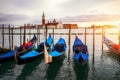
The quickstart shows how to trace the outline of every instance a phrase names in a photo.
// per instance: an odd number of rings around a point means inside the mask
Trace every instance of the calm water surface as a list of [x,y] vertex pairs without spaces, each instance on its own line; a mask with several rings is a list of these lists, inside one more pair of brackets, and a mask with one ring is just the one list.
[[[66,51],[66,54],[64,58],[51,64],[44,64],[44,57],[40,57],[35,61],[21,65],[17,65],[15,61],[5,62],[7,63],[0,64],[0,80],[120,80],[120,63],[119,59],[110,54],[110,53],[104,44],[104,50],[102,54],[101,48],[101,44],[102,44],[101,40],[101,35],[96,35],[95,38],[95,60],[93,65],[92,55],[93,53],[92,48],[93,50],[92,43],[92,35],[87,35],[87,42],[89,53],[90,55],[88,64],[84,65],[85,66],[80,66],[73,61],[72,46],[71,48],[70,59],[68,62],[68,51]],[[117,43],[118,43],[118,36],[116,35],[109,35],[109,32],[117,32],[119,31],[115,29],[115,30],[108,29],[107,31],[106,29],[106,36],[110,39]],[[68,35],[55,35],[55,38],[54,43],[57,42],[58,38],[61,37],[65,38],[67,44],[68,42]],[[19,45],[20,44],[19,35],[15,35],[14,38],[14,43],[15,45]],[[71,33],[84,33],[84,29],[75,29],[71,31],[73,32]],[[8,35],[5,35],[5,47],[7,48],[10,46],[6,43],[8,43]],[[62,32],[60,31],[62,30],[55,30],[55,33],[64,33],[68,32],[68,30],[63,29]],[[72,35],[71,38],[71,47],[73,44],[73,40],[74,42],[75,35]],[[78,35],[80,39],[84,42],[84,35]],[[40,42],[44,41],[44,38],[42,34],[40,37]],[[88,29],[87,32],[90,33],[92,32],[92,29]],[[97,29],[96,28],[96,33],[101,32],[101,30]],[[19,32],[19,30],[14,30],[14,32]],[[53,30],[49,30],[48,33],[51,33],[52,31]],[[0,46],[2,42],[2,41],[0,37]],[[43,29],[39,32],[44,33]],[[33,33],[37,31],[36,30],[32,30]],[[8,30],[4,31],[7,32],[8,32]],[[29,36],[26,37],[29,39]],[[29,31],[30,30],[26,31],[29,32]],[[1,34],[0,36],[1,37]]]

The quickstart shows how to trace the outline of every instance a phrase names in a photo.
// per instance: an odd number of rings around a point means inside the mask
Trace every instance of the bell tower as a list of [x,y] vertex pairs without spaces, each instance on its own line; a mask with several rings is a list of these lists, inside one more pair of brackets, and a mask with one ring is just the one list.
[[42,25],[45,25],[45,16],[43,11],[42,20]]

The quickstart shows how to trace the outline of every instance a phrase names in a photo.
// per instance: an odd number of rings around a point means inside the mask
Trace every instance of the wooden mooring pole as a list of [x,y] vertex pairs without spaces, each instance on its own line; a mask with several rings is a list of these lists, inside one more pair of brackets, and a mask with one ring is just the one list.
[[69,45],[68,50],[68,61],[70,61],[70,47],[71,43],[70,45],[71,41],[71,26],[70,26],[69,30],[68,43],[68,47]]
[[104,27],[102,27],[102,28],[102,54],[103,56],[103,51],[104,45],[103,47],[104,41],[105,34]]
[[95,26],[93,24],[93,65],[94,63],[94,58],[95,46]]
[[85,41],[84,42],[86,46],[86,26],[85,28],[84,39]]
[[29,25],[29,41],[31,38],[31,27]]
[[45,25],[45,40],[47,40],[47,36],[48,30],[47,25]]
[[4,51],[4,23],[2,26],[2,47]]
[[40,27],[38,28],[39,30],[39,40],[38,38],[40,44]]
[[120,25],[119,28],[119,36],[118,34],[119,40],[119,46],[120,44]]
[[[118,50],[120,54],[120,25],[119,23],[119,27],[118,31],[119,29],[118,34],[118,38],[119,44],[118,42],[119,46],[119,50]],[[118,58],[119,63],[120,62],[120,58]]]
[[10,28],[12,29],[12,50],[13,48],[13,28],[15,27]]
[[22,27],[20,27],[20,45],[22,45]]
[[11,37],[10,33],[11,35],[10,30],[10,25],[7,27],[9,27],[8,32],[9,30],[9,48],[11,51],[11,42],[10,35]]
[[52,31],[53,37],[53,46],[54,44],[54,27]]
[[25,42],[26,38],[26,25],[24,23],[24,35],[23,40],[23,44],[25,44],[26,40]]
[[[39,38],[39,34],[38,36],[39,33],[39,30],[37,26],[36,30],[37,28],[37,39]],[[37,46],[38,44],[38,40],[37,41]]]

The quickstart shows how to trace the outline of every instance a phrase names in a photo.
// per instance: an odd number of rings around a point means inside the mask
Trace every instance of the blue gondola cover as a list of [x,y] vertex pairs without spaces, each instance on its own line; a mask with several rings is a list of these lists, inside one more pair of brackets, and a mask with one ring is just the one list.
[[64,39],[62,38],[61,37],[52,49],[52,51],[57,50],[57,51],[61,52],[66,50],[66,44]]
[[62,54],[60,53],[62,52],[54,51],[49,54],[49,55],[53,57],[56,56],[60,56]]
[[62,55],[64,53],[62,52],[66,50],[66,44],[64,39],[62,38],[60,38],[52,49],[52,53],[51,51],[49,55],[53,57],[57,57]]
[[34,50],[31,51],[19,57],[22,59],[25,59],[29,57],[33,57],[39,54],[38,53],[38,52]]
[[79,52],[79,53],[74,55],[74,59],[77,60],[79,60],[80,56],[81,56],[84,61],[88,59],[89,55],[81,52]]
[[4,55],[0,55],[0,59],[7,58],[5,57],[10,57],[14,55],[14,50],[12,50],[8,52],[3,54]]
[[75,47],[78,46],[84,45],[82,41],[76,36],[73,46],[73,51],[75,51]]

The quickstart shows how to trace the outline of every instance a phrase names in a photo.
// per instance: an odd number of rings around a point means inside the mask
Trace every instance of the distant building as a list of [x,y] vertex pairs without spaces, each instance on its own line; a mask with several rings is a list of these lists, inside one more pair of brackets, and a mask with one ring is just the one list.
[[57,23],[55,19],[52,21],[48,21],[48,23],[46,23],[47,28],[57,28],[58,22]]
[[72,29],[78,29],[78,25],[76,24],[63,24],[63,28],[67,29],[71,28]]
[[62,22],[60,22],[57,24],[57,28],[61,29],[62,27],[63,29],[63,25]]
[[47,27],[48,29],[53,28],[57,28],[62,29],[63,28],[67,29],[70,28],[74,29],[78,29],[78,25],[76,24],[62,24],[62,22],[57,22],[56,19],[54,19],[51,21],[49,21],[46,23],[45,15],[43,11],[42,18],[42,24],[37,25],[35,24],[36,25],[30,24],[28,24],[20,27],[24,27],[25,26],[27,28],[43,28]]

